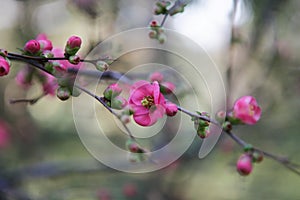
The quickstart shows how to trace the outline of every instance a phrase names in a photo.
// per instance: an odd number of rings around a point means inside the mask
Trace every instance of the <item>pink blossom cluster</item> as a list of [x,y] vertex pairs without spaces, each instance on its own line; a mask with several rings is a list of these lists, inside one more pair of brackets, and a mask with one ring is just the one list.
[[[34,39],[30,40],[24,45],[23,50],[23,54],[25,55],[43,58],[58,58],[53,60],[50,60],[44,64],[45,69],[48,73],[37,71],[31,68],[27,67],[22,68],[18,73],[16,77],[17,84],[21,86],[25,89],[29,88],[32,84],[34,76],[41,82],[44,93],[46,95],[48,94],[52,96],[56,94],[62,100],[68,99],[68,95],[72,95],[72,88],[65,84],[71,82],[68,77],[65,73],[69,68],[80,68],[80,57],[76,54],[80,48],[82,42],[79,36],[72,36],[67,40],[64,51],[62,48],[53,48],[52,41],[48,39],[45,34],[40,34]],[[60,77],[59,81],[54,77]],[[0,64],[1,66],[1,59]]]

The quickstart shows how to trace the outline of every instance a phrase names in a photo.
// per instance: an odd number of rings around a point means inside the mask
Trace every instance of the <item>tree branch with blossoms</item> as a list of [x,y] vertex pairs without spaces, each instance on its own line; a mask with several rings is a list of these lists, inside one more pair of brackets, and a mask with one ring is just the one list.
[[[97,77],[102,76],[112,80],[117,80],[124,77],[121,73],[109,70],[109,65],[113,63],[115,59],[109,57],[105,57],[94,60],[88,60],[82,59],[77,54],[81,47],[81,38],[77,36],[72,36],[67,40],[64,50],[59,48],[53,48],[52,42],[44,34],[40,34],[34,39],[28,41],[21,50],[21,53],[13,53],[2,50],[0,52],[0,76],[4,76],[10,73],[11,61],[16,61],[28,64],[18,72],[16,79],[17,83],[25,89],[31,87],[34,77],[43,85],[43,94],[33,99],[14,99],[9,102],[14,103],[25,103],[34,104],[44,96],[49,95],[56,96],[63,101],[67,100],[71,97],[77,97],[83,92],[95,99],[106,109],[120,121],[125,129],[128,140],[126,143],[127,150],[131,153],[137,155],[135,161],[144,161],[147,157],[149,151],[141,146],[132,134],[127,125],[131,120],[131,116],[135,124],[146,127],[150,127],[165,116],[172,117],[176,115],[179,111],[191,117],[191,125],[193,125],[198,136],[204,140],[211,135],[209,128],[210,124],[214,124],[223,129],[223,133],[227,135],[234,141],[243,148],[244,152],[237,161],[236,166],[238,173],[244,176],[248,175],[252,172],[254,163],[260,163],[264,157],[269,158],[281,164],[298,175],[300,175],[299,165],[292,162],[284,157],[278,156],[251,145],[233,133],[233,127],[236,125],[254,125],[260,118],[262,111],[255,98],[251,96],[244,96],[235,101],[232,110],[220,111],[217,115],[217,120],[213,120],[208,113],[188,110],[168,100],[165,95],[174,93],[175,87],[173,83],[165,81],[163,76],[160,72],[155,72],[150,75],[149,80],[140,80],[135,82],[128,77],[123,78],[130,86],[129,98],[127,99],[121,96],[122,90],[117,83],[110,84],[103,92],[102,96],[93,93],[81,85],[75,83],[76,75],[85,75]],[[170,7],[170,3],[166,1],[159,1],[156,3],[155,14],[164,16],[160,24],[154,20],[150,24],[149,38],[156,39],[161,43],[164,43],[165,37],[163,28],[168,16],[172,16],[183,11],[187,4],[182,1],[177,1]],[[95,71],[85,71],[82,63],[92,63],[95,67]]]

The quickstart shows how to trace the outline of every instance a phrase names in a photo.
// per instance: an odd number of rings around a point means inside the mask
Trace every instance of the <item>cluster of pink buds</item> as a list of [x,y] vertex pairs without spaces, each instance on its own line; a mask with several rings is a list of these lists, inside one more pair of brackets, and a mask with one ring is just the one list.
[[108,86],[103,93],[104,97],[104,100],[106,104],[110,107],[114,109],[120,110],[124,108],[127,104],[127,100],[124,98],[120,96],[122,90],[117,83],[115,83]]
[[165,42],[166,38],[166,36],[165,36],[163,28],[159,25],[157,21],[154,20],[150,22],[150,29],[151,29],[149,33],[149,37],[152,39],[154,39],[158,40],[159,43],[162,44]]
[[253,164],[256,163],[260,163],[263,159],[263,153],[258,151],[248,150],[250,151],[247,151],[239,157],[239,158],[236,164],[236,168],[240,175],[245,176],[249,175],[252,172],[253,168]]
[[[77,36],[72,36],[68,39],[64,50],[60,48],[53,48],[52,42],[47,37],[45,34],[39,34],[36,38],[28,41],[24,46],[22,50],[24,55],[49,59],[49,61],[45,62],[43,66],[48,73],[41,72],[36,70],[32,68],[25,67],[19,71],[16,77],[17,84],[25,88],[29,88],[34,77],[41,82],[43,90],[45,95],[49,94],[54,95],[56,94],[59,99],[63,100],[67,100],[71,96],[78,96],[79,94],[78,90],[74,89],[73,88],[74,77],[73,77],[66,73],[67,69],[72,68],[79,68],[81,60],[77,53],[81,46],[82,40]],[[58,58],[56,59],[52,59],[50,58]]]

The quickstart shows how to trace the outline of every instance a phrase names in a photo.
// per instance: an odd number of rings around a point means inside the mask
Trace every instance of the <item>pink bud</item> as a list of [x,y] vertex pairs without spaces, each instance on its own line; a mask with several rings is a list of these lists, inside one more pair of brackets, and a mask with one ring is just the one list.
[[52,42],[49,40],[48,39],[46,35],[47,34],[39,34],[36,39],[39,43],[42,51],[51,51],[53,47]]
[[153,27],[157,27],[158,26],[158,22],[156,20],[152,20],[150,23],[150,26]]
[[24,52],[25,51],[31,54],[35,54],[39,52],[40,50],[40,45],[38,41],[36,40],[30,40],[25,44],[24,48]]
[[236,166],[237,170],[238,171],[240,175],[245,176],[249,175],[251,172],[253,167],[252,166],[252,159],[250,155],[248,154],[244,154],[242,155],[241,155],[237,162]]
[[130,144],[129,143],[128,149],[129,147],[129,151],[133,153],[137,153],[140,149],[137,143],[133,142]]
[[175,85],[173,83],[169,82],[163,82],[162,84],[161,82],[162,89],[162,93],[167,94],[173,93],[175,90]]
[[166,114],[169,116],[175,116],[178,110],[178,108],[176,104],[172,103],[168,103],[170,102],[166,103]]
[[125,186],[124,184],[123,191],[124,196],[129,197],[135,197],[133,196],[137,195],[137,189],[135,185],[131,184],[126,184]]
[[261,108],[259,107],[255,98],[251,96],[243,96],[235,102],[233,109],[233,116],[238,119],[242,121],[243,123],[251,125],[256,123],[260,118],[261,114]]
[[151,74],[150,77],[150,81],[152,82],[157,81],[158,82],[162,82],[164,77],[163,76],[160,72],[155,72]]
[[122,93],[122,87],[121,89],[117,83],[115,83],[110,85],[105,89],[105,90],[103,94],[104,94],[104,97],[108,100],[112,100],[112,98],[114,98],[119,95],[120,95],[121,91]]
[[7,60],[0,56],[0,76],[4,76],[8,74],[10,70],[10,66]]
[[111,108],[120,110],[121,109],[122,109],[128,104],[126,99],[120,96],[117,96],[111,99]]
[[75,56],[70,56],[69,58],[69,62],[72,64],[76,65],[80,63],[81,59],[78,55],[73,55]]
[[71,49],[76,48],[80,48],[82,42],[80,37],[76,36],[72,36],[68,39],[67,44]]

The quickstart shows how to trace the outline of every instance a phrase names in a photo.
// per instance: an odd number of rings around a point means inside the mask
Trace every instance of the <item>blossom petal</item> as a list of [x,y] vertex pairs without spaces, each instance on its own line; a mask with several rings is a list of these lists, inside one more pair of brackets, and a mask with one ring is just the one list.
[[148,115],[149,114],[149,110],[143,106],[133,106],[134,114],[135,115],[143,115],[147,114]]
[[133,117],[136,123],[142,126],[150,126],[154,124],[150,117],[149,115],[134,115]]

